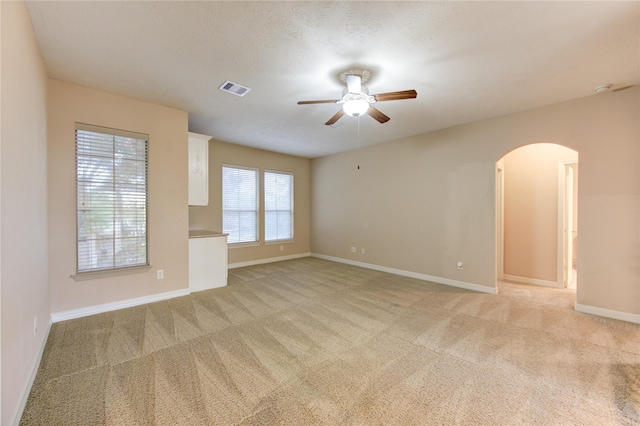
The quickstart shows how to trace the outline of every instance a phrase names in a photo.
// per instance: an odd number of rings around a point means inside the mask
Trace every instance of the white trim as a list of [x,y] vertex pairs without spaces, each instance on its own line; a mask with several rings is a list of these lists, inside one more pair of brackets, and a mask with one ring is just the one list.
[[496,256],[496,280],[503,280],[504,274],[504,173],[504,157],[503,157],[496,162],[496,166],[495,177],[496,181],[495,196],[496,216],[495,220],[496,232],[495,250]]
[[187,288],[168,292],[162,293],[103,304],[54,313],[51,316],[53,323],[87,316],[146,304],[183,296],[189,295],[191,291]]
[[469,283],[446,278],[433,276],[410,271],[403,270],[372,264],[361,262],[330,256],[315,253],[311,253],[311,256],[322,259],[351,265],[379,271],[426,281],[465,289],[484,293],[497,294],[497,288],[493,287],[489,287],[477,284]]
[[571,260],[566,258],[567,244],[567,237],[566,233],[571,231],[567,229],[566,207],[567,189],[566,187],[567,183],[566,175],[568,166],[578,164],[578,159],[558,160],[558,178],[557,199],[558,207],[557,212],[558,216],[557,227],[557,282],[555,287],[560,288],[565,288],[566,281],[568,270]]
[[564,237],[566,224],[565,223],[566,174],[565,165],[562,160],[558,162],[557,187],[557,240],[556,281],[557,281],[554,287],[560,288],[564,288],[565,280],[565,274],[564,270],[565,266],[565,241]]
[[284,256],[260,259],[249,261],[233,263],[228,265],[228,269],[231,269],[243,267],[263,264],[281,261],[307,257],[311,256],[311,253],[302,253]]
[[116,276],[127,275],[141,273],[146,273],[151,269],[151,265],[141,265],[137,266],[121,268],[117,268],[104,270],[92,270],[84,272],[76,272],[76,274],[70,277],[75,281],[82,281],[95,279],[106,278]]
[[36,378],[39,367],[41,363],[44,352],[52,326],[52,321],[50,320],[37,357],[31,369],[31,374],[28,382],[23,392],[20,400],[20,404],[13,420],[10,424],[14,425],[18,425],[24,413],[25,408],[31,391]]
[[517,276],[505,274],[504,275],[502,280],[517,283],[528,284],[547,287],[558,288],[557,282],[533,278]]
[[295,239],[285,239],[283,240],[275,240],[265,241],[264,244],[266,246],[270,245],[285,244],[295,243]]
[[602,308],[588,305],[584,305],[575,303],[574,309],[578,312],[600,316],[628,322],[638,324],[640,324],[640,314],[636,314]]
[[260,246],[260,241],[256,241],[254,242],[246,242],[228,243],[228,249],[236,249],[248,247],[256,247]]

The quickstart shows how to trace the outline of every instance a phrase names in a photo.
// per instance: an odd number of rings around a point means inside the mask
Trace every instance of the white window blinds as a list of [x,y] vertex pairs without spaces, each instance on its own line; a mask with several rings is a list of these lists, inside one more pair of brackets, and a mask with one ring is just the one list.
[[293,175],[289,173],[275,172],[264,171],[265,232],[265,241],[276,241],[293,239]]
[[76,128],[76,184],[77,206],[77,272],[90,272],[148,265],[147,236],[147,219],[148,185],[147,173],[148,159],[148,136],[144,135],[78,124]]
[[223,212],[223,232],[228,234],[228,243],[241,243],[258,242],[258,171],[254,169],[231,166],[223,166],[222,171]]

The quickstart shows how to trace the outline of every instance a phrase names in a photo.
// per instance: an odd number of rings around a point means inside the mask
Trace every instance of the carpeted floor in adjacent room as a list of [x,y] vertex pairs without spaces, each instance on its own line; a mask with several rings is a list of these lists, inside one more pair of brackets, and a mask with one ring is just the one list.
[[573,292],[504,284],[499,295],[483,294],[313,258],[307,258],[230,270],[229,286],[170,300],[54,324],[21,423],[27,425],[400,425],[460,424],[621,425],[640,424],[640,325],[586,315],[573,311]]

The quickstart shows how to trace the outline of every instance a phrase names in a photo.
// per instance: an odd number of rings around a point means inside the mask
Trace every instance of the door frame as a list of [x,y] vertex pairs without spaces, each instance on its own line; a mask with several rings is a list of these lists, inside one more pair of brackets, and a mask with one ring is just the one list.
[[[567,288],[570,269],[568,268],[572,267],[572,259],[568,258],[572,248],[569,247],[569,233],[573,230],[568,230],[568,226],[573,220],[573,218],[568,218],[567,197],[570,195],[573,199],[573,192],[568,195],[568,187],[567,177],[568,171],[573,166],[578,164],[578,160],[562,160],[558,162],[558,201],[557,250],[557,288]],[[570,182],[571,188],[576,184],[574,177],[572,182]]]
[[496,164],[495,174],[496,184],[495,197],[496,195],[495,204],[496,213],[495,215],[496,243],[495,247],[496,259],[496,280],[499,281],[504,279],[504,160],[502,157]]

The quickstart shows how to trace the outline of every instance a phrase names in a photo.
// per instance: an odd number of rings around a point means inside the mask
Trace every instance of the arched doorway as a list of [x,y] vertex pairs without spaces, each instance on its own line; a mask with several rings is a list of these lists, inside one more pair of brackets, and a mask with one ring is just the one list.
[[497,287],[503,281],[549,287],[576,289],[577,285],[578,157],[578,152],[564,146],[548,143],[536,143],[518,148],[504,155],[496,164],[496,265]]

